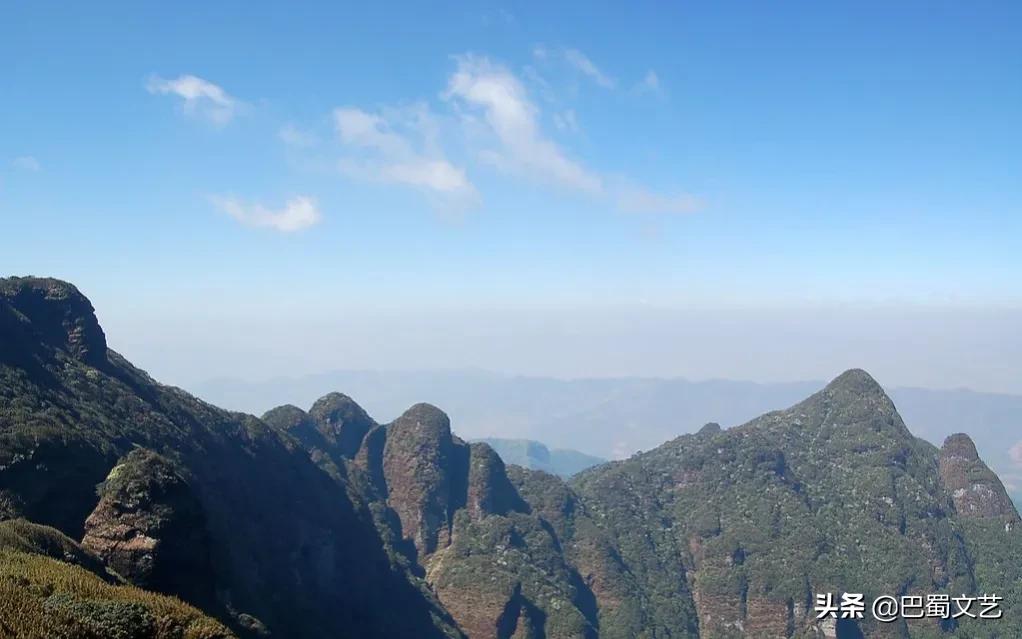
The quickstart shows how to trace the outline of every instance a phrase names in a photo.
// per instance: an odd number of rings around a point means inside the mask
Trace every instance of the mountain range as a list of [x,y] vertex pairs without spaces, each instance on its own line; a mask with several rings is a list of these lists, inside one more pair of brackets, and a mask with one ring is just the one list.
[[[109,348],[90,302],[72,284],[47,278],[7,278],[0,285],[0,636],[88,638],[371,637],[567,638],[1014,637],[1022,635],[1022,523],[998,476],[986,466],[968,434],[952,433],[939,448],[911,433],[885,390],[866,371],[849,370],[796,404],[726,429],[711,423],[624,460],[593,466],[566,481],[549,473],[505,464],[489,445],[457,438],[448,415],[431,404],[417,403],[383,424],[348,396],[334,390],[303,406],[283,402],[258,416],[225,410],[154,380]],[[818,619],[813,607],[817,594],[855,592],[874,596],[1001,595],[1002,619]]]
[[[727,428],[742,424],[763,413],[792,404],[824,387],[826,382],[758,383],[725,380],[695,381],[680,379],[635,378],[562,380],[550,378],[514,376],[474,370],[453,371],[337,371],[314,375],[277,378],[260,382],[222,379],[196,384],[193,391],[215,404],[258,414],[275,405],[289,401],[307,405],[331,390],[345,389],[373,414],[392,419],[413,402],[428,401],[441,405],[452,418],[460,435],[473,439],[504,438],[536,440],[551,448],[577,450],[598,458],[615,459],[653,448],[679,435],[696,432],[704,423],[716,422]],[[913,433],[939,446],[950,434],[966,430],[975,441],[980,453],[1005,482],[1014,497],[1022,502],[1022,397],[965,390],[936,390],[894,386],[886,390]]]

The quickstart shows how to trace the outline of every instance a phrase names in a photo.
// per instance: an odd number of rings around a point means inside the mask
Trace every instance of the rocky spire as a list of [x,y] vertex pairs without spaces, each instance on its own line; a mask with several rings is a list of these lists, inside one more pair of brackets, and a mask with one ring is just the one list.
[[452,502],[454,483],[458,474],[458,455],[451,434],[449,417],[433,405],[421,403],[412,407],[388,426],[382,466],[387,487],[388,503],[398,515],[404,536],[411,539],[421,553],[432,553],[438,546],[444,546],[449,538],[449,525],[458,504]]
[[963,517],[974,518],[1003,518],[1015,521],[1019,521],[1019,516],[1000,479],[979,457],[975,444],[969,436],[963,433],[950,435],[945,441],[938,457],[940,477],[946,491],[950,494],[958,514]]

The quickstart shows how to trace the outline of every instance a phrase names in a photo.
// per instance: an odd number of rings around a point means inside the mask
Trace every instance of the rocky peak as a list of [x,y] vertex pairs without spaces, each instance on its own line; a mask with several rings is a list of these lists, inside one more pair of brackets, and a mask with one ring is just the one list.
[[89,300],[72,285],[56,279],[27,277],[0,278],[0,301],[6,302],[13,310],[28,322],[30,330],[39,342],[57,350],[63,351],[75,359],[94,366],[105,364],[107,357],[107,346],[104,334]]
[[823,390],[833,396],[885,398],[886,394],[880,384],[867,372],[861,369],[851,369],[844,372],[830,382]]
[[406,410],[400,417],[391,424],[390,430],[394,431],[398,430],[409,433],[416,432],[430,438],[439,440],[451,437],[450,419],[442,410],[428,403],[419,403]]
[[430,553],[449,542],[450,527],[454,512],[461,504],[458,498],[457,481],[464,472],[465,456],[457,448],[451,434],[449,418],[440,409],[428,404],[416,404],[387,427],[382,463],[389,504],[397,514],[401,523],[403,536],[412,540],[420,553]]
[[788,410],[766,415],[750,423],[755,424],[776,419],[799,426],[803,429],[811,429],[849,441],[858,441],[865,432],[885,433],[891,445],[907,446],[915,440],[905,425],[894,404],[877,381],[862,369],[851,369],[836,377],[822,390]]
[[334,392],[324,396],[314,403],[308,414],[315,423],[318,430],[327,441],[331,443],[342,456],[351,458],[355,456],[366,434],[376,424],[363,408],[348,396],[341,393]]
[[945,441],[938,457],[939,472],[942,484],[951,497],[959,516],[971,518],[1004,518],[1017,521],[1019,516],[1001,481],[980,458],[974,442],[968,435],[961,433],[949,436]]
[[522,511],[527,509],[510,480],[503,461],[491,447],[484,443],[470,443],[467,506],[471,515],[477,518],[490,514],[505,514],[511,511]]
[[949,460],[955,459],[972,464],[977,462],[982,463],[975,444],[969,435],[962,433],[957,433],[949,436],[945,439],[941,451],[941,458]]
[[701,427],[697,434],[700,435],[713,435],[722,432],[722,429],[719,423],[714,422],[710,422]]
[[309,414],[300,408],[290,404],[280,406],[276,407],[266,412],[261,418],[265,422],[276,429],[288,432],[294,431],[300,429],[305,426],[314,426],[314,423]]
[[82,547],[98,555],[108,565],[135,585],[175,595],[199,604],[212,602],[214,585],[204,511],[197,497],[174,463],[153,451],[137,448],[120,460],[101,486],[99,503],[86,521]]
[[447,546],[451,542],[455,512],[465,508],[472,519],[527,509],[507,475],[505,466],[497,454],[486,444],[467,444],[451,434],[450,419],[443,411],[429,404],[416,404],[388,426],[374,429],[365,439],[355,463],[366,469],[375,482],[381,482],[379,494],[385,495],[386,503],[399,517],[402,536],[412,542],[420,554],[428,555]]
[[267,411],[261,418],[266,424],[279,431],[284,432],[294,437],[309,451],[322,450],[328,446],[317,426],[316,422],[308,413],[294,405],[282,405]]

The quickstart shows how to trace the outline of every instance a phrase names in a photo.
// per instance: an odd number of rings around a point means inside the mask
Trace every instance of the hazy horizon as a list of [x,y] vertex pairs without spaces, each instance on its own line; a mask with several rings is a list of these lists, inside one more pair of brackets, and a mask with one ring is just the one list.
[[1022,355],[1022,310],[857,307],[697,310],[643,308],[535,309],[429,309],[372,313],[335,307],[294,306],[263,298],[263,308],[245,308],[253,299],[230,309],[230,301],[220,300],[221,308],[211,314],[210,301],[174,308],[154,303],[124,310],[93,299],[112,346],[165,382],[185,386],[220,377],[257,381],[277,377],[297,377],[339,370],[480,370],[503,374],[569,379],[631,377],[738,380],[765,383],[829,380],[849,368],[864,368],[885,385],[940,389],[966,388],[980,392],[1022,394],[1022,376],[1017,374]]
[[0,219],[7,237],[0,271],[69,279],[91,298],[113,346],[163,380],[184,386],[216,375],[261,378],[345,368],[478,368],[557,377],[647,376],[777,381],[830,378],[847,368],[862,367],[887,384],[1022,394],[1022,208],[1021,45],[1014,28],[1022,14],[1018,3],[995,3],[981,11],[956,3],[728,5],[586,5],[586,21],[569,5],[383,7],[370,4],[318,8],[122,5],[109,12],[37,2],[6,5],[0,25],[0,74]]

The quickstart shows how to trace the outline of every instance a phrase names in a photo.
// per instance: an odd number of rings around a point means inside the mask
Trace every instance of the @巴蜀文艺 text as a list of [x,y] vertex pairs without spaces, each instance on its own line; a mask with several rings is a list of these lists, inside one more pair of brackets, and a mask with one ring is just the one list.
[[1000,619],[1004,615],[1000,604],[1004,598],[997,595],[960,596],[956,597],[944,594],[892,596],[884,594],[868,602],[864,594],[846,593],[837,596],[832,593],[816,594],[815,611],[817,620],[834,619],[863,619],[867,613],[880,622],[888,623],[903,619]]

